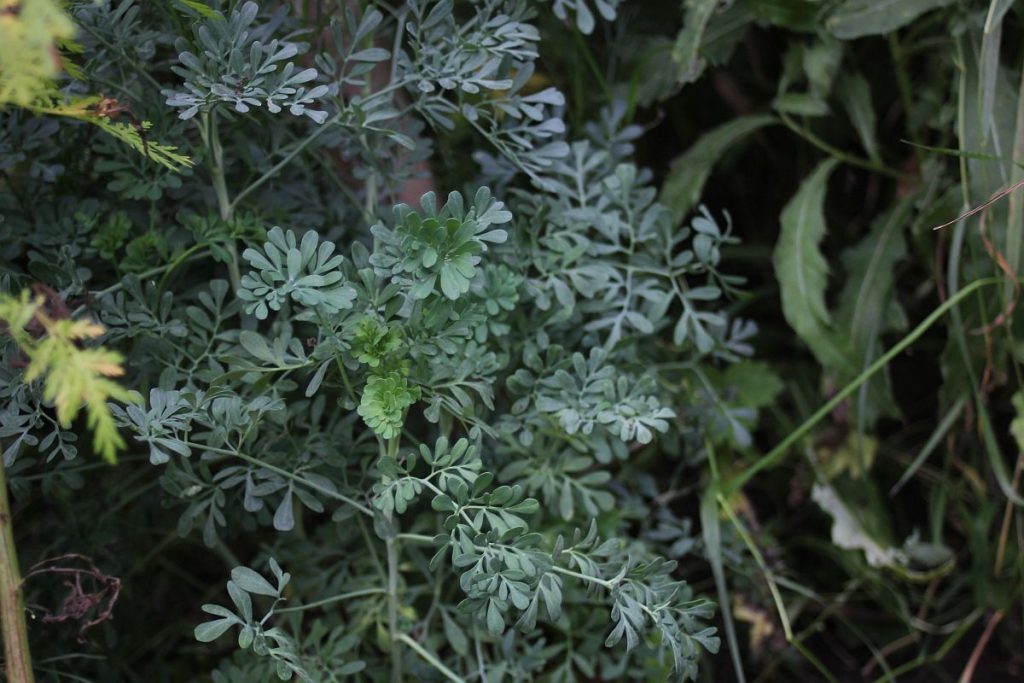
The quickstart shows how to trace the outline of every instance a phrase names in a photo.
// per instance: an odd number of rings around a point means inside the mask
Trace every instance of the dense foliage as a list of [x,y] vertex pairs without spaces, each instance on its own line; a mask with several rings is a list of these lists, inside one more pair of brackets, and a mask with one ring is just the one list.
[[1016,192],[937,231],[931,230],[1021,179],[1024,121],[1020,40],[1024,11],[1013,2],[953,0],[412,0],[398,1],[0,0],[0,446],[13,515],[1,511],[0,590],[19,556],[26,604],[2,603],[8,678],[21,683],[10,616],[25,615],[37,680],[391,681],[798,680],[1013,680],[1020,675],[1023,415],[1016,306],[1024,247],[1024,205]]

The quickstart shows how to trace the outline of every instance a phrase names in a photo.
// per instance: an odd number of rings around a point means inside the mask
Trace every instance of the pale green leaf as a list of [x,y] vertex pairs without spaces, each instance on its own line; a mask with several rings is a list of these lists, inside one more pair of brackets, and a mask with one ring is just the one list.
[[823,161],[803,183],[797,193],[784,208],[781,217],[781,232],[773,254],[774,269],[779,282],[784,317],[797,334],[811,349],[822,364],[828,367],[845,366],[844,354],[831,336],[830,325],[831,319],[825,303],[825,296],[829,271],[828,265],[819,247],[827,228],[823,210],[828,180],[836,164],[835,160]]
[[889,33],[906,25],[926,12],[952,4],[953,0],[847,0],[836,8],[826,21],[826,27],[835,36],[845,40]]
[[[894,305],[899,306],[893,299],[896,266],[905,254],[905,243],[902,233],[909,219],[913,196],[908,196],[899,202],[894,208],[877,219],[868,235],[856,245],[843,254],[843,262],[846,267],[847,280],[840,296],[835,327],[840,336],[848,341],[858,368],[865,367],[884,351],[881,336],[902,316],[890,314]],[[886,373],[880,373],[867,382],[860,390],[856,404],[863,424],[871,424],[880,414],[895,415],[896,411]]]
[[200,642],[211,642],[222,636],[235,622],[227,618],[202,623],[196,626],[194,632],[194,637]]
[[683,84],[695,81],[699,78],[705,68],[705,62],[700,55],[701,44],[709,21],[716,8],[720,4],[720,0],[687,0],[685,4],[686,10],[683,29],[678,33],[672,52],[672,58],[678,69],[678,81]]
[[871,159],[875,161],[880,160],[876,131],[876,117],[872,102],[870,87],[866,79],[858,73],[850,73],[841,77],[837,85],[837,94],[860,140],[861,144]]
[[669,208],[676,221],[682,220],[700,200],[704,186],[714,166],[730,148],[744,140],[750,133],[776,121],[774,117],[763,115],[737,118],[706,133],[688,150],[673,161],[671,169],[662,186],[659,200]]

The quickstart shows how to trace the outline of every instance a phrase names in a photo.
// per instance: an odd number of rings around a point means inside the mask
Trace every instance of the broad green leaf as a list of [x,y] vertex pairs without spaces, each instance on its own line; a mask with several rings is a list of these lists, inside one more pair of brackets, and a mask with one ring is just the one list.
[[914,196],[908,196],[900,201],[895,207],[878,218],[865,238],[844,253],[842,258],[847,274],[847,283],[840,294],[836,325],[851,341],[854,348],[860,354],[872,346],[891,320],[887,313],[895,282],[895,267],[905,254],[905,243],[903,232],[909,220]]
[[720,0],[686,0],[684,4],[686,8],[683,28],[677,36],[672,52],[672,58],[678,69],[678,81],[683,84],[695,81],[699,78],[705,68],[705,63],[700,54],[701,45],[707,25]]
[[813,0],[744,0],[756,20],[796,31],[811,32],[816,32],[820,26],[819,15],[822,9],[822,4]]
[[847,361],[832,336],[830,328],[831,318],[824,301],[829,270],[827,263],[819,247],[827,229],[823,209],[828,180],[837,163],[835,160],[826,160],[804,181],[797,193],[784,208],[781,217],[781,232],[773,254],[774,269],[779,282],[784,317],[797,334],[811,349],[822,365],[833,368],[847,366]]
[[[1019,190],[1009,195],[1006,235],[1006,256],[1010,270],[1019,277],[1024,263],[1024,198]],[[1011,153],[1014,161],[1017,162],[1024,158],[1024,74],[1023,72],[1017,94],[1015,125],[1013,145]],[[1016,162],[1011,169],[1008,184],[1012,184],[1024,179],[1024,172]],[[1009,277],[1003,294],[1008,301],[1013,295],[1014,283]]]
[[285,494],[277,508],[273,517],[273,525],[276,530],[281,531],[290,531],[294,526],[294,519],[293,496],[290,488]]
[[225,618],[202,623],[196,626],[194,630],[194,637],[200,642],[212,642],[224,634],[235,622],[230,619]]
[[326,373],[331,364],[330,362],[326,361],[320,365],[308,384],[304,394],[308,398],[314,396],[320,388]]
[[744,3],[735,3],[713,14],[706,27],[701,48],[701,54],[713,66],[725,65],[734,52],[736,47],[747,34],[752,17],[750,10]]
[[773,116],[761,115],[737,118],[706,133],[686,152],[674,160],[670,171],[661,188],[659,200],[669,208],[676,222],[682,220],[700,200],[704,186],[714,166],[731,147],[745,139],[751,132],[776,122]]
[[[905,254],[905,242],[902,233],[910,217],[914,196],[909,194],[891,210],[878,218],[868,235],[859,243],[842,255],[847,274],[847,280],[840,296],[835,328],[840,335],[850,343],[858,369],[865,367],[883,352],[881,335],[900,321],[901,316],[892,314],[894,310],[899,311],[898,304],[893,298],[896,266]],[[856,404],[862,424],[869,425],[881,414],[895,415],[896,409],[885,373],[881,373],[861,387]]]
[[835,9],[825,22],[826,27],[834,36],[846,40],[875,35],[890,33],[908,24],[926,12],[952,4],[954,0],[846,0]]
[[772,108],[779,112],[801,116],[814,117],[824,116],[830,113],[827,102],[816,94],[810,93],[784,93],[773,99]]
[[445,637],[449,645],[458,653],[466,656],[469,652],[469,641],[464,631],[458,623],[448,615],[447,610],[442,610],[441,613]]
[[278,591],[268,581],[255,571],[247,567],[240,566],[233,569],[231,573],[233,581],[241,588],[247,592],[274,597],[278,597]]
[[738,401],[738,405],[745,407],[762,408],[771,404],[783,388],[782,380],[771,366],[766,363],[751,361],[743,361],[730,365],[724,375],[724,383],[735,391]]
[[843,56],[843,46],[838,40],[824,39],[804,49],[802,58],[803,70],[809,82],[811,93],[821,98],[827,97],[831,92],[833,83],[840,66]]
[[505,623],[502,613],[493,600],[489,600],[486,611],[486,625],[489,632],[493,635],[500,635],[504,631]]
[[876,117],[872,101],[870,87],[866,79],[858,73],[851,73],[842,75],[837,85],[837,94],[869,158],[875,161],[880,160],[876,131]]
[[243,330],[239,336],[239,343],[246,351],[259,360],[269,363],[275,364],[279,362],[272,350],[263,336],[256,332],[248,330]]

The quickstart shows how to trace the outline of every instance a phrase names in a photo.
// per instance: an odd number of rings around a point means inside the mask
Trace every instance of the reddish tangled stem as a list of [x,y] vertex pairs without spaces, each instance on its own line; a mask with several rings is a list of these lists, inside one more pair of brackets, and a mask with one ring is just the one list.
[[[78,642],[86,642],[85,634],[90,628],[111,619],[113,608],[119,596],[122,584],[119,578],[104,574],[96,567],[91,558],[77,553],[70,553],[45,560],[32,567],[23,579],[23,583],[31,577],[44,574],[60,575],[64,577],[63,585],[69,590],[57,611],[46,614],[42,619],[43,623],[60,623],[71,620],[80,622],[78,633]],[[72,561],[84,563],[85,568],[60,565]],[[83,580],[93,580],[90,593],[83,586]]]

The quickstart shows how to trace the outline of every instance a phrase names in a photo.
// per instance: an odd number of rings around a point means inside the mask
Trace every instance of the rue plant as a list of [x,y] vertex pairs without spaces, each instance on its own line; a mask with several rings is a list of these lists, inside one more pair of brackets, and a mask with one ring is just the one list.
[[[98,628],[99,670],[127,681],[148,666],[124,643],[167,659],[166,680],[304,680],[694,680],[705,657],[718,651],[713,604],[687,584],[689,526],[669,508],[676,492],[713,445],[743,448],[771,392],[738,390],[774,375],[746,359],[755,328],[730,310],[743,285],[722,257],[736,241],[728,214],[704,210],[688,221],[659,202],[650,175],[631,158],[639,129],[624,103],[610,100],[589,124],[570,131],[562,118],[567,100],[542,72],[541,24],[587,35],[618,16],[619,1],[413,0],[395,3],[111,2],[0,3],[0,208],[0,279],[5,337],[0,427],[6,472],[18,500],[53,499],[63,506],[93,466],[77,435],[93,433],[93,452],[122,462],[75,503],[78,545],[62,537],[34,558],[88,550],[99,567],[123,577],[125,603],[138,610]],[[69,646],[32,623],[39,674],[68,676],[94,666],[60,657]],[[160,612],[189,620],[200,645],[178,641]],[[476,146],[448,169],[433,154],[434,146]],[[36,587],[25,583],[37,610],[71,619]],[[62,318],[19,293],[43,285]],[[195,569],[178,565],[179,537],[189,541]]]

